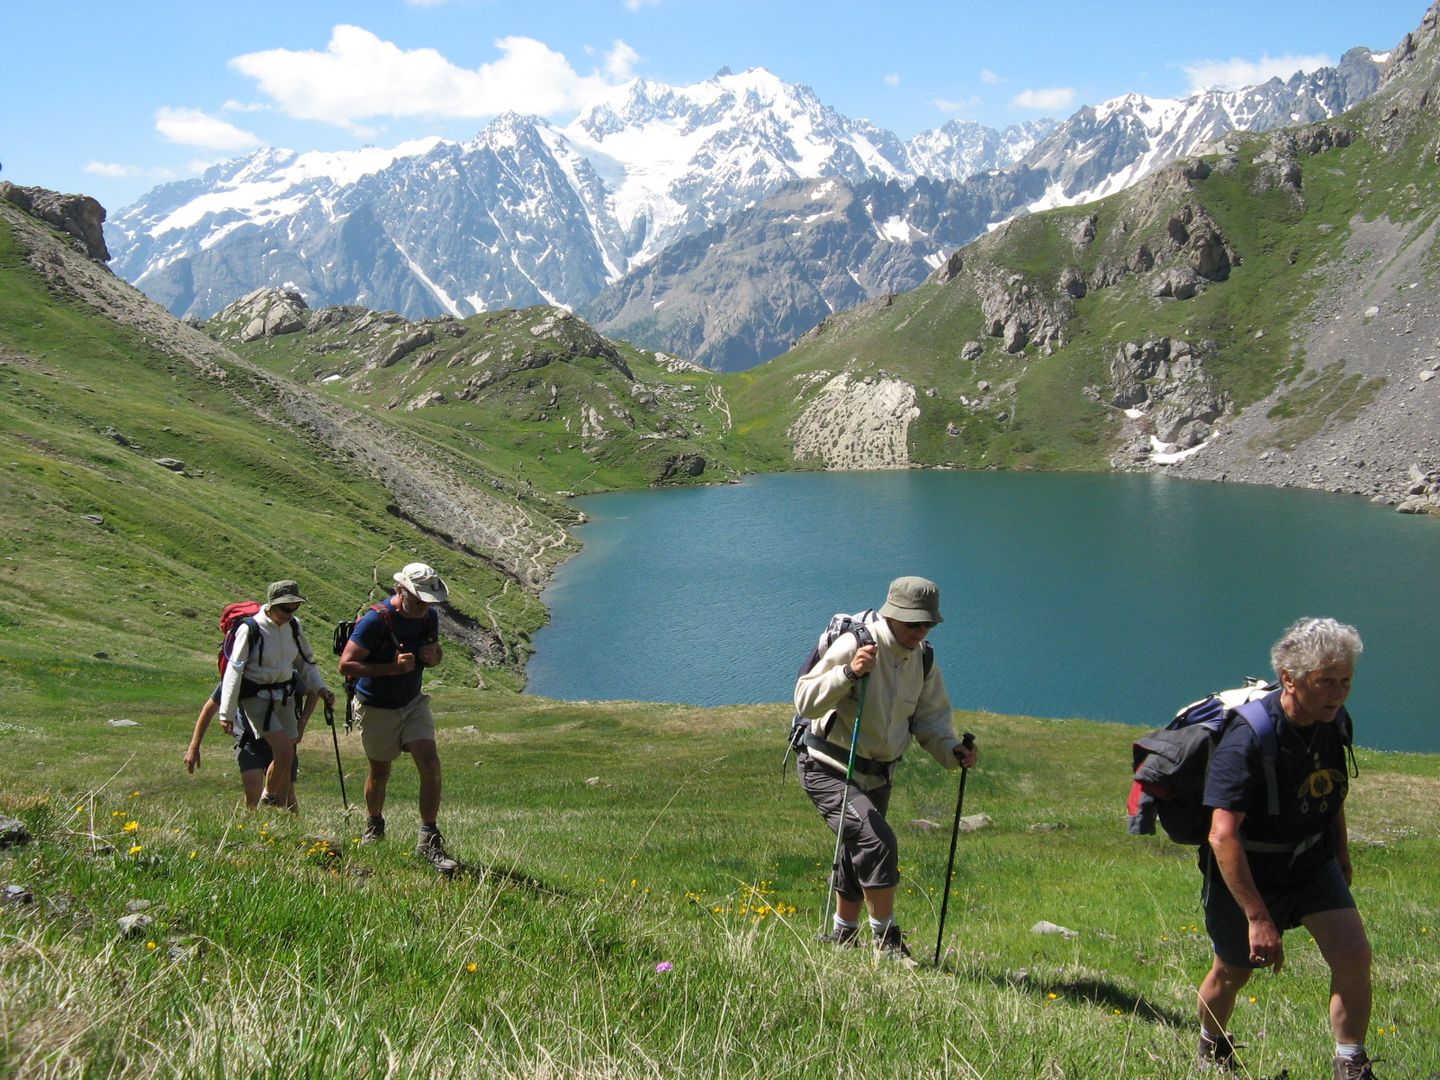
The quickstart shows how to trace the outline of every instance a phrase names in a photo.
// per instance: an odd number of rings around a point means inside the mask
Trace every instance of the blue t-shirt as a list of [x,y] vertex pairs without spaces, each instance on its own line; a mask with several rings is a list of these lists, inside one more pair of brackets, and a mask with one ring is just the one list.
[[1252,870],[1257,878],[1287,877],[1289,871],[1302,870],[1321,864],[1334,854],[1333,822],[1349,792],[1342,725],[1349,731],[1350,721],[1343,707],[1334,721],[1298,728],[1286,719],[1280,704],[1280,690],[1263,699],[1276,730],[1278,740],[1276,770],[1280,813],[1272,818],[1267,809],[1268,796],[1260,739],[1250,724],[1238,718],[1227,727],[1212,755],[1204,792],[1204,805],[1244,813],[1241,838],[1268,843],[1294,844],[1320,833],[1322,840],[1293,861],[1289,854],[1248,852]]
[[[396,639],[400,645],[400,651],[417,653],[422,645],[436,641],[437,620],[432,610],[416,620],[399,614],[392,597],[382,604],[390,611],[389,626],[384,615],[372,609],[358,621],[349,639],[367,650],[366,662],[379,664],[393,662],[397,656]],[[391,676],[363,677],[356,682],[356,692],[363,702],[385,708],[401,708],[421,693],[423,666],[417,654],[415,666],[409,673]]]

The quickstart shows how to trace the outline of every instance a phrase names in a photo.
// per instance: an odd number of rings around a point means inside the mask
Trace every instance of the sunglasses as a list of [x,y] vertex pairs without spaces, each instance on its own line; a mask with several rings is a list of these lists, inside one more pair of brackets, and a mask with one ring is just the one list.
[[293,604],[274,605],[274,610],[293,615],[298,609],[300,605],[291,603]]
[[927,629],[934,627],[934,623],[926,621],[918,622],[905,622],[903,621],[898,624],[912,630]]

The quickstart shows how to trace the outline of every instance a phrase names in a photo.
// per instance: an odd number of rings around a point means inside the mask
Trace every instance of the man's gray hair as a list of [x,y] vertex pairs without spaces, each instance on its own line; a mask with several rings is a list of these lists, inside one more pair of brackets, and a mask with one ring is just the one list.
[[1330,618],[1304,618],[1295,622],[1272,647],[1271,654],[1272,667],[1278,677],[1283,671],[1297,680],[1311,672],[1334,663],[1353,663],[1363,650],[1363,644],[1355,627]]

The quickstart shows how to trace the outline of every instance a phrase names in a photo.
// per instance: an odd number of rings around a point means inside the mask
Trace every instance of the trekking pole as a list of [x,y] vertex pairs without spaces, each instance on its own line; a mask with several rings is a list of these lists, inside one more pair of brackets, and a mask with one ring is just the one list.
[[337,769],[342,797],[342,804],[347,814],[349,809],[344,780],[343,771],[338,744],[338,736],[336,732],[334,706],[328,700],[325,704],[325,719],[332,732],[332,741],[334,745]]
[[832,875],[827,892],[822,922],[821,933],[825,933],[830,917],[830,906],[834,888],[835,878],[838,876],[850,782],[853,775],[868,678],[868,674],[860,680],[857,709],[853,730],[844,782],[845,783],[836,831],[837,835],[835,851],[832,861]]
[[[934,956],[934,966],[939,967],[941,947],[950,891],[950,880],[952,875],[964,797],[968,768],[962,766],[945,879],[945,884]],[[961,744],[966,750],[974,746],[974,735],[966,731],[963,736]]]

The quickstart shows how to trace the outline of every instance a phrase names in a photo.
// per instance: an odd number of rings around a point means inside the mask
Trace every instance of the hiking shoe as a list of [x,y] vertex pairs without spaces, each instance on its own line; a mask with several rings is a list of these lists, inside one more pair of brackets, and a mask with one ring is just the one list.
[[279,806],[278,799],[267,791],[261,794],[259,801],[259,805],[266,806]]
[[1338,1055],[1333,1058],[1332,1075],[1334,1080],[1374,1080],[1375,1076],[1370,1059],[1363,1054],[1357,1058],[1344,1055]]
[[876,942],[876,958],[883,961],[900,962],[912,967],[917,965],[904,941],[902,932],[898,924],[893,923],[885,929]]
[[368,817],[364,831],[360,839],[361,844],[372,844],[382,841],[385,836],[385,823],[382,816]]
[[1240,1067],[1235,1055],[1236,1044],[1228,1033],[1214,1039],[1202,1030],[1200,1036],[1196,1056],[1196,1063],[1201,1071],[1234,1071]]
[[459,867],[459,862],[449,856],[445,849],[441,834],[437,831],[421,831],[416,846],[416,854],[429,861],[436,870],[445,875],[453,874]]
[[834,926],[831,931],[817,935],[816,940],[821,943],[828,944],[838,947],[858,947],[860,943],[858,927]]

